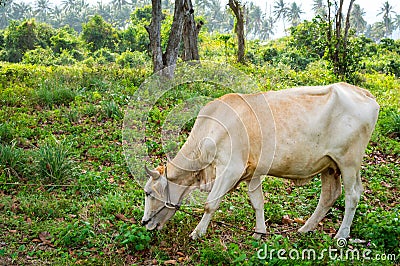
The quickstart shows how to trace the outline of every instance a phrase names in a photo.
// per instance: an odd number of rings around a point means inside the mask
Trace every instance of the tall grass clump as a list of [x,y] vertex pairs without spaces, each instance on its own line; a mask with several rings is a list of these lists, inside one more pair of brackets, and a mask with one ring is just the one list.
[[5,173],[9,176],[21,177],[23,175],[25,160],[26,162],[25,157],[22,149],[15,147],[15,142],[12,142],[11,145],[7,144],[4,144],[0,143],[0,174]]
[[13,140],[14,136],[14,132],[12,127],[7,123],[0,123],[0,144],[2,143],[6,144],[11,142]]
[[117,103],[113,100],[109,101],[104,101],[102,105],[103,106],[103,110],[107,118],[121,118],[123,117],[123,113]]
[[38,150],[36,154],[37,164],[37,172],[44,181],[50,183],[56,183],[54,182],[62,183],[69,179],[74,173],[75,168],[74,161],[70,159],[71,156],[69,150],[65,141],[59,141],[54,139],[50,141],[45,142]]
[[50,108],[54,106],[59,106],[63,105],[67,106],[74,100],[77,93],[73,90],[60,84],[48,85],[50,84],[42,84],[36,92],[35,96],[38,104],[42,106]]

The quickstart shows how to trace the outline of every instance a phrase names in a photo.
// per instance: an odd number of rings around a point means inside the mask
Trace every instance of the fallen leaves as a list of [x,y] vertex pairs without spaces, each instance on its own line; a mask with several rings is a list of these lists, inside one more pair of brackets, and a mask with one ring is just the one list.
[[295,223],[293,222],[300,224],[305,224],[305,223],[304,219],[300,218],[296,218],[292,219],[288,216],[290,215],[284,215],[282,218],[282,224],[287,224],[289,225]]
[[129,222],[135,224],[136,222],[135,218],[134,217],[127,219],[129,218],[127,218],[122,214],[116,214],[115,216],[116,218],[126,222]]

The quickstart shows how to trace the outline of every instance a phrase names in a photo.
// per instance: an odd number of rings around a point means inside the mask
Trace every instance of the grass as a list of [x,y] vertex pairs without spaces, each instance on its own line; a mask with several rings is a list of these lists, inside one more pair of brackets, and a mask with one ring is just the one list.
[[[313,249],[318,252],[337,246],[332,237],[338,229],[343,218],[344,198],[340,198],[314,232],[303,235],[295,232],[312,213],[317,204],[321,185],[318,176],[304,187],[296,187],[286,180],[269,177],[262,183],[265,194],[265,212],[269,235],[261,240],[255,240],[241,228],[251,231],[255,224],[254,215],[244,185],[227,195],[211,223],[206,236],[198,241],[190,240],[188,236],[199,221],[201,204],[184,208],[189,214],[179,211],[161,232],[146,232],[140,225],[144,204],[144,192],[130,173],[124,159],[121,138],[123,112],[138,86],[149,73],[139,69],[135,70],[114,68],[93,70],[85,67],[66,67],[52,68],[5,64],[1,70],[11,75],[0,75],[0,103],[4,103],[0,111],[0,265],[70,265],[74,264],[93,265],[140,265],[174,263],[185,265],[274,265],[299,264],[345,265],[349,264],[392,265],[392,260],[371,261],[361,260],[348,261],[332,260],[327,256],[317,260],[303,260],[296,258],[283,261],[278,259],[278,250],[298,250]],[[364,192],[354,219],[351,238],[364,240],[348,244],[352,250],[372,250],[372,255],[395,254],[399,260],[400,226],[399,222],[400,174],[399,162],[400,146],[398,139],[398,104],[400,97],[396,91],[400,86],[400,79],[376,73],[366,74],[362,86],[367,88],[376,96],[382,108],[377,128],[368,147],[362,170]],[[160,126],[174,107],[200,95],[215,97],[224,93],[224,89],[213,84],[186,84],[166,94],[150,113],[147,144],[157,161],[161,161],[164,154]],[[264,89],[281,89],[297,85],[331,82],[329,72],[318,64],[318,71],[314,68],[299,72],[284,68],[240,66],[263,82]],[[183,126],[179,144],[183,144],[193,120]],[[263,250],[272,251],[272,257],[257,257]],[[219,220],[235,226],[222,226],[214,222]]]

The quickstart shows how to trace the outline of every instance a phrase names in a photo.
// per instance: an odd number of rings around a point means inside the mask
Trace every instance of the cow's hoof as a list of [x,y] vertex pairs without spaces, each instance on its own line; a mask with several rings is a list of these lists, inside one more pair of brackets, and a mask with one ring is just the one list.
[[193,240],[196,240],[198,239],[203,235],[201,234],[196,230],[195,230],[190,234],[190,238]]
[[255,239],[259,240],[264,236],[266,236],[266,233],[262,233],[256,232],[254,233],[253,233],[252,237]]

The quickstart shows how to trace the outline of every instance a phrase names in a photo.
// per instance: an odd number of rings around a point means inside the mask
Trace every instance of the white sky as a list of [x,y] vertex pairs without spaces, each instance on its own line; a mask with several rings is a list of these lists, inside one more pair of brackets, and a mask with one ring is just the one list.
[[[357,0],[353,3],[360,5],[365,12],[366,13],[364,17],[368,24],[372,24],[375,22],[382,20],[381,14],[378,18],[377,15],[380,11],[381,7],[383,6],[384,2],[388,1],[391,6],[393,6],[393,11],[400,15],[400,0]],[[288,3],[296,2],[301,8],[305,12],[301,15],[301,19],[312,20],[314,12],[312,10],[314,0],[284,0]],[[269,14],[271,8],[273,9],[274,4],[276,0],[247,0],[253,2],[260,6],[265,13],[266,9]],[[275,37],[283,36],[283,26],[280,22],[276,31]],[[344,9],[347,12],[349,1],[344,1]]]
[[[354,4],[359,4],[364,10],[366,14],[364,18],[368,24],[372,24],[375,22],[382,20],[381,16],[377,17],[377,15],[382,7],[384,2],[388,1],[391,6],[393,6],[393,11],[398,14],[400,14],[400,0],[356,0]],[[299,5],[304,12],[301,16],[301,20],[302,19],[312,20],[314,12],[312,10],[314,0],[285,0],[285,2],[289,4],[295,2]],[[276,0],[241,0],[244,2],[252,1],[262,8],[263,12],[267,11],[269,13],[273,7]],[[278,22],[277,27],[275,30],[275,37],[280,37],[284,35],[282,22]],[[94,5],[98,2],[101,1],[104,3],[110,2],[111,0],[86,0],[89,4]],[[50,0],[50,4],[60,4],[63,0]],[[17,2],[21,1],[29,3],[35,2],[37,0],[16,0]],[[344,6],[344,10],[348,11],[347,10],[349,1],[345,0]],[[228,0],[220,0],[222,5],[225,6]]]

